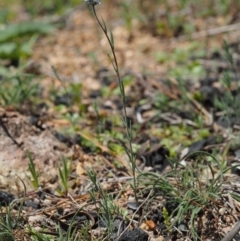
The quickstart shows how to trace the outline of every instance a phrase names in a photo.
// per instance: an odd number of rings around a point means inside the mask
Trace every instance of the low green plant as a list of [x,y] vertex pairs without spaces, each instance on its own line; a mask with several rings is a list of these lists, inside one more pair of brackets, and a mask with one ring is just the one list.
[[58,192],[62,195],[67,196],[69,188],[69,186],[68,182],[70,174],[72,170],[72,162],[67,159],[66,157],[62,157],[62,167],[59,166],[58,169],[59,176],[60,182],[60,189],[59,187]]
[[96,172],[93,170],[88,170],[87,174],[91,181],[93,185],[92,189],[89,193],[93,202],[97,205],[98,202],[100,197],[100,205],[99,214],[101,219],[104,223],[107,229],[107,236],[104,238],[108,238],[112,235],[113,229],[113,224],[116,217],[122,214],[125,218],[127,214],[125,211],[120,209],[119,207],[114,200],[112,196],[106,193],[97,179]]
[[[196,218],[200,211],[204,210],[211,201],[221,197],[223,178],[224,174],[232,168],[225,166],[223,170],[221,163],[212,155],[208,153],[199,151],[189,155],[190,156],[185,157],[186,163],[184,164],[170,160],[173,167],[173,170],[161,176],[155,173],[150,173],[144,172],[139,174],[138,178],[140,183],[150,190],[153,189],[158,192],[168,200],[174,201],[177,205],[174,211],[170,214],[165,213],[165,223],[168,231],[171,232],[174,226],[184,220],[189,219],[190,229],[193,240],[199,240],[199,234],[196,229],[194,223]],[[191,157],[194,158],[194,164],[191,165],[187,162]],[[212,167],[218,168],[219,173],[215,175]],[[172,183],[168,180],[170,179],[176,180]],[[170,224],[169,220],[176,220]]]
[[[235,1],[234,4],[230,1],[225,0],[211,1],[206,1],[184,0],[181,1],[177,0],[170,1],[164,0],[150,2],[134,1],[134,3],[137,2],[137,6],[140,12],[140,14],[144,15],[144,22],[142,22],[143,26],[154,35],[162,35],[168,37],[178,37],[182,35],[189,35],[189,38],[191,38],[191,34],[197,31],[198,27],[196,20],[200,18],[204,18],[220,16],[222,17],[227,15],[231,13],[233,6],[238,9],[239,5],[239,1]],[[128,7],[131,9],[132,6]],[[192,10],[189,12],[190,8]],[[191,21],[188,20],[191,18]]]
[[32,97],[34,97],[38,94],[39,90],[39,84],[33,79],[34,77],[33,75],[25,74],[20,73],[10,77],[4,76],[2,80],[0,82],[0,105],[5,106],[11,105],[15,106],[19,106],[25,102],[29,101]]
[[15,60],[18,60],[22,58],[27,57],[31,54],[32,47],[36,40],[39,35],[47,34],[51,33],[54,29],[53,25],[46,23],[28,21],[30,22],[23,22],[16,24],[5,24],[4,28],[0,30],[0,58]]
[[81,240],[77,239],[77,231],[75,227],[74,229],[74,225],[76,221],[75,222],[75,218],[78,213],[78,210],[73,217],[69,225],[69,227],[66,233],[64,233],[60,225],[58,225],[58,232],[59,234],[58,239],[59,241],[63,241],[67,240],[72,241],[79,240],[79,241]]
[[91,229],[91,225],[87,222],[85,222],[81,227],[81,229],[77,232],[78,233],[74,235],[75,239],[73,241],[79,240],[78,241],[84,240],[89,241],[95,241],[95,238],[94,240],[92,236],[91,238],[91,235],[89,231]]
[[144,16],[141,12],[136,1],[129,0],[127,1],[121,1],[120,5],[122,9],[121,14],[122,18],[124,19],[125,25],[130,34],[132,34],[131,33],[133,29],[133,20],[135,19],[139,19],[142,21],[144,21]]
[[62,90],[54,87],[53,85],[51,89],[51,91],[54,100],[58,95],[64,95],[68,96],[68,100],[67,101],[69,106],[71,106],[74,104],[78,106],[80,111],[85,111],[84,106],[82,103],[82,83],[71,83],[67,86],[63,79],[60,76],[57,69],[53,66],[52,65],[52,69],[56,78],[58,79],[61,84]]
[[[90,241],[95,241],[95,239],[93,239],[89,233],[89,228],[91,227],[87,223],[82,226],[80,230],[73,230],[73,221],[72,221],[67,232],[65,233],[59,225],[57,227],[57,231],[56,236],[57,234],[57,239],[53,239],[52,235],[49,233],[50,234],[45,234],[40,232],[29,226],[28,227],[28,233],[31,237],[32,240],[37,241],[50,241],[54,240],[63,241],[83,241],[81,240]],[[71,220],[74,220],[74,216],[73,219]]]
[[28,178],[33,180],[30,180],[34,188],[37,188],[35,189],[39,188],[39,173],[37,173],[35,166],[35,164],[32,157],[31,153],[27,151],[27,155],[29,160],[28,168],[31,174],[31,178]]
[[16,240],[14,238],[13,231],[15,224],[16,221],[13,216],[11,212],[11,208],[9,207],[8,207],[5,214],[1,214],[0,217],[0,241],[12,241]]
[[28,226],[28,231],[27,231],[29,235],[30,235],[32,240],[37,241],[50,241],[52,240],[51,237],[45,234],[39,232],[35,230],[30,226]]
[[[19,178],[23,185],[24,189],[24,194],[23,198],[17,200],[17,199],[14,200],[6,207],[4,213],[1,206],[0,209],[0,241],[13,241],[15,240],[14,233],[14,229],[19,228],[19,227],[22,228],[23,224],[22,214],[23,206],[25,202],[26,192],[26,186],[24,182]],[[17,216],[15,212],[13,214],[12,210],[16,207],[16,202],[18,207],[18,211]]]
[[[240,85],[239,83],[240,77],[238,69],[236,62],[233,57],[233,52],[229,45],[225,40],[223,43],[223,56],[229,66],[228,70],[223,72],[223,74],[221,80],[224,89],[224,93],[220,96],[215,96],[214,102],[215,106],[216,107],[225,112],[224,116],[230,127],[232,124],[232,119],[236,117],[239,123],[240,117],[240,106],[239,102],[240,98]],[[236,85],[233,92],[232,88],[235,84]],[[233,81],[234,77],[238,81]]]

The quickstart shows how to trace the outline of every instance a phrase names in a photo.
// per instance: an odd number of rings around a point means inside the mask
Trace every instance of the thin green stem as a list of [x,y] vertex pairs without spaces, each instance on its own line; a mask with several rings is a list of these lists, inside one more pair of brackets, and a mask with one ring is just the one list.
[[112,63],[114,63],[113,66],[114,69],[116,73],[120,90],[121,94],[121,99],[123,107],[124,117],[124,123],[126,131],[129,148],[129,150],[127,153],[128,156],[130,160],[132,167],[131,166],[133,176],[134,188],[134,192],[136,200],[137,200],[137,191],[136,172],[136,168],[135,157],[133,153],[132,140],[132,136],[130,128],[128,127],[127,120],[127,115],[125,99],[125,94],[124,85],[122,81],[121,80],[117,58],[115,52],[114,44],[113,43],[113,38],[111,34],[111,40],[107,33],[107,28],[104,26],[103,26],[96,13],[95,9],[95,5],[93,5],[93,12],[96,19],[101,28],[105,35],[110,46],[113,57]]

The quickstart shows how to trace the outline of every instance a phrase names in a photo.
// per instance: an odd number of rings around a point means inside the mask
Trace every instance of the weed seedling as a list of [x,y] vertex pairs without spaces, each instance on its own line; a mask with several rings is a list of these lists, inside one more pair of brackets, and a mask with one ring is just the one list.
[[113,229],[114,214],[118,208],[114,203],[107,193],[105,193],[102,187],[99,183],[97,179],[96,174],[94,170],[89,170],[87,173],[93,185],[93,189],[90,191],[90,195],[92,199],[95,203],[97,203],[97,199],[96,194],[97,192],[99,194],[102,200],[101,201],[101,207],[100,214],[103,221],[107,228],[108,235],[106,236],[110,237],[111,233],[112,233]]
[[67,196],[68,192],[68,186],[69,174],[70,176],[72,166],[71,161],[68,164],[68,159],[65,157],[62,158],[62,163],[63,167],[61,169],[60,165],[58,168],[59,176],[61,182],[60,186],[62,186],[58,190],[61,195]]
[[36,171],[34,162],[30,152],[27,151],[27,155],[29,159],[29,162],[28,167],[31,174],[32,179],[31,182],[33,186],[33,187],[37,189],[39,186],[39,173],[36,172],[38,171]]
[[14,76],[8,77],[3,77],[3,80],[1,80],[0,85],[0,105],[6,106],[9,105],[18,106],[23,103],[31,99],[31,97],[35,96],[37,95],[39,90],[39,86],[33,79],[33,75],[21,74],[21,73]]
[[19,200],[16,199],[11,202],[7,207],[3,213],[3,210],[1,206],[0,208],[0,241],[13,241],[15,240],[14,235],[14,229],[21,227],[21,229],[23,224],[22,221],[22,217],[21,217],[23,209],[23,206],[25,202],[26,192],[26,186],[23,181],[19,178],[22,183],[24,187],[24,195],[22,199],[20,201],[18,208],[18,212],[17,216],[14,212],[14,215],[12,211],[16,203],[18,203]]

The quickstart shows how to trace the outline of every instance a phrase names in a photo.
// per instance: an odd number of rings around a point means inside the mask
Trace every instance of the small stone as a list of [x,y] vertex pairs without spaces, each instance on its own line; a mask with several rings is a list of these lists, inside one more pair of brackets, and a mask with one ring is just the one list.
[[221,216],[225,214],[226,208],[223,207],[218,210],[220,211],[218,211]]
[[30,216],[28,219],[29,223],[34,224],[32,223],[42,222],[44,219],[45,218],[41,215],[37,215],[33,216]]
[[48,199],[44,199],[46,200],[43,200],[43,203],[48,206],[52,204],[52,201]]
[[120,239],[120,241],[148,241],[149,235],[141,229],[139,228],[135,228],[131,230],[128,230],[124,233]]
[[180,224],[178,227],[178,229],[182,232],[187,232],[188,230],[186,225],[184,224]]
[[226,223],[230,223],[231,221],[231,219],[228,215],[226,218]]

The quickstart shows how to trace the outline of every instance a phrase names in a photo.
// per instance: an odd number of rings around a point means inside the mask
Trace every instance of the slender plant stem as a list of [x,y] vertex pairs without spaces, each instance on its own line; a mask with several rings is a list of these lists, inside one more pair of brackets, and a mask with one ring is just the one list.
[[107,32],[107,29],[103,26],[96,13],[95,9],[95,5],[93,5],[93,12],[96,19],[101,28],[105,35],[110,46],[113,57],[113,61],[110,57],[111,62],[112,60],[113,67],[116,73],[120,90],[121,94],[121,99],[123,107],[124,116],[123,117],[124,123],[126,130],[127,138],[129,147],[129,151],[126,151],[127,154],[130,160],[133,177],[133,182],[135,198],[137,201],[137,194],[136,169],[136,161],[135,157],[133,153],[132,140],[132,136],[130,128],[128,127],[126,106],[125,95],[124,85],[122,81],[120,76],[119,67],[115,51],[114,45],[109,36]]

